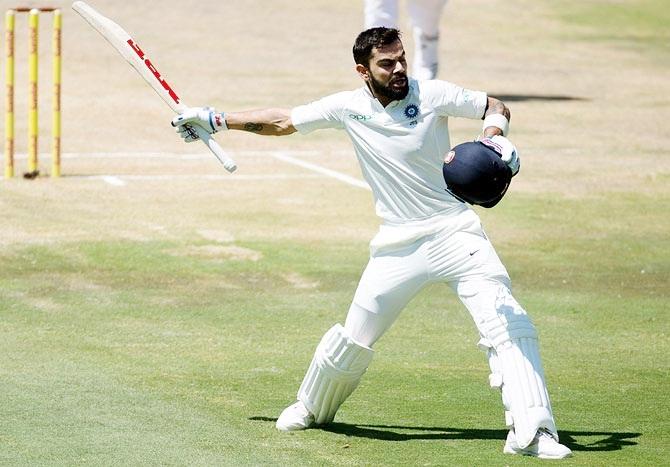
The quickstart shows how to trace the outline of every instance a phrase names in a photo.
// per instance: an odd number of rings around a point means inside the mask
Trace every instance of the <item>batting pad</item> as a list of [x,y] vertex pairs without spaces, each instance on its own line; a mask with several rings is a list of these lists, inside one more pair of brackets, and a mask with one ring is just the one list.
[[342,325],[337,324],[325,333],[317,348],[314,356],[298,392],[298,398],[314,416],[316,425],[331,422],[340,406],[354,390],[358,385],[373,357],[374,351],[367,347],[361,346],[350,338]]
[[496,316],[483,323],[480,328],[484,336],[479,342],[479,346],[487,351],[492,373],[489,378],[491,386],[501,389],[503,402],[506,409],[506,421],[508,426],[514,426],[517,442],[521,448],[527,447],[533,440],[538,429],[546,428],[558,442],[558,437],[551,408],[540,357],[536,330],[526,314],[512,314],[504,316]]

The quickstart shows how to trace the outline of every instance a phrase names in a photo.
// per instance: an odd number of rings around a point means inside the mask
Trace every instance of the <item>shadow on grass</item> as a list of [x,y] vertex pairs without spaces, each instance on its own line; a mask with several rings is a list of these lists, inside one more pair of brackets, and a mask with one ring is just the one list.
[[[324,431],[347,436],[389,441],[432,440],[506,440],[507,430],[489,429],[474,429],[443,427],[435,427],[384,425],[358,425],[336,422],[318,428]],[[642,433],[626,432],[584,431],[576,431],[560,430],[559,434],[561,438],[561,442],[574,451],[614,451],[621,450],[625,446],[633,446],[639,444],[632,439],[640,437]],[[257,416],[248,419],[254,421],[276,422],[276,418]],[[590,443],[587,439],[593,439]]]
[[586,101],[591,100],[586,98],[574,96],[558,95],[542,95],[534,94],[536,95],[524,94],[497,94],[491,93],[490,95],[504,102],[513,102],[536,101],[554,102],[567,101]]

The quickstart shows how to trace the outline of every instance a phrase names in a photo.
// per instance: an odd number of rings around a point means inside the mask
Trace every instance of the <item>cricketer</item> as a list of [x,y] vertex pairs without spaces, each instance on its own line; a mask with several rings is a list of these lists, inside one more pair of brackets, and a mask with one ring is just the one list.
[[[339,407],[355,389],[372,361],[374,344],[394,322],[407,303],[427,284],[441,282],[448,284],[468,310],[480,335],[478,346],[486,352],[490,369],[490,386],[500,389],[509,431],[503,452],[555,459],[571,456],[571,450],[560,443],[548,394],[539,351],[537,331],[523,307],[512,296],[510,278],[483,229],[479,217],[468,203],[447,189],[443,169],[451,149],[448,125],[450,116],[484,120],[480,137],[501,146],[513,147],[508,138],[510,111],[502,102],[482,92],[469,90],[442,80],[419,80],[408,77],[406,56],[398,29],[378,27],[360,32],[353,47],[355,68],[364,85],[356,90],[340,92],[292,109],[276,108],[250,111],[220,113],[209,107],[188,108],[171,122],[187,143],[199,139],[192,125],[199,125],[211,133],[230,128],[265,135],[286,135],[328,128],[344,129],[351,140],[365,180],[371,187],[381,225],[370,245],[370,256],[343,324],[336,324],[326,332],[317,347],[297,395],[297,401],[282,412],[275,425],[282,431],[302,430],[332,422]],[[520,163],[515,149],[500,152],[513,175],[518,171]]]

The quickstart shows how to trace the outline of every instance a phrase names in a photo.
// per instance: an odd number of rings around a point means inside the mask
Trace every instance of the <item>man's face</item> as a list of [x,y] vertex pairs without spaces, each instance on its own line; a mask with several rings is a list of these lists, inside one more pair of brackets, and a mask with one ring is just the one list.
[[399,40],[394,43],[373,49],[369,64],[369,82],[373,92],[376,96],[381,96],[389,100],[401,100],[405,98],[409,91],[409,83],[407,75],[407,65],[404,48]]

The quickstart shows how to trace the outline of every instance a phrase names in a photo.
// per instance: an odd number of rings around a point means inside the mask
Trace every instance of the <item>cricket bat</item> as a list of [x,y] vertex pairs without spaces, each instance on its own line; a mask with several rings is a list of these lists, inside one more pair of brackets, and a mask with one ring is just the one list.
[[[180,98],[157,69],[153,63],[132,37],[118,24],[101,14],[89,5],[83,1],[75,1],[72,5],[73,10],[81,16],[108,41],[143,78],[168,105],[174,112],[181,113],[188,107]],[[236,164],[206,130],[198,125],[193,125],[193,128],[201,140],[223,165],[225,169],[232,173],[237,168]]]

